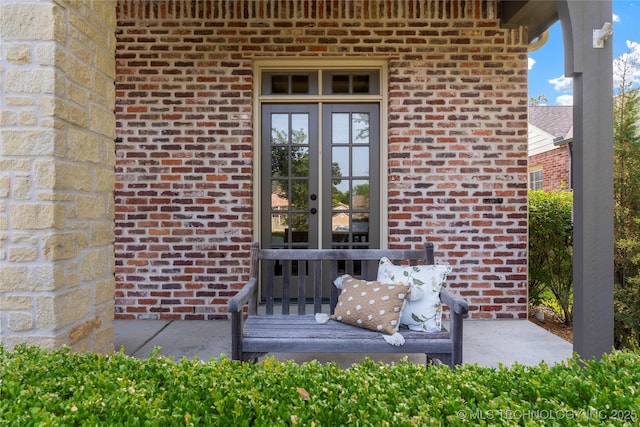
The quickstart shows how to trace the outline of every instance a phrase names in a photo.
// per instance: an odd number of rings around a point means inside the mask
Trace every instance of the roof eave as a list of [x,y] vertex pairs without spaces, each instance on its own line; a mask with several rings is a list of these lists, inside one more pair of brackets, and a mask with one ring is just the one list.
[[528,31],[528,41],[530,43],[537,38],[555,23],[559,19],[555,0],[502,0],[500,3],[500,15],[502,28],[517,28],[521,26],[527,27]]

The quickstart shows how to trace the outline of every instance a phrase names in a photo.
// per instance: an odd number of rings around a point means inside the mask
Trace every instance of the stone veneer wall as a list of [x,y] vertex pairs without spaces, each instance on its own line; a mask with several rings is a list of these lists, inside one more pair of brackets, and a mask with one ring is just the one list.
[[382,138],[388,147],[388,213],[388,247],[405,248],[420,245],[427,237],[437,243],[437,260],[454,265],[448,285],[470,301],[470,315],[475,318],[524,318],[527,314],[527,53],[524,31],[500,29],[496,1],[436,0],[272,0],[132,1],[118,1],[117,62],[117,132],[116,235],[116,319],[201,319],[226,318],[226,302],[248,277],[248,250],[253,234],[253,126],[256,116],[252,110],[252,59],[272,57],[375,57],[388,59],[388,134]]
[[0,75],[0,221],[0,342],[9,347],[21,342],[48,347],[70,345],[74,350],[106,352],[113,349],[114,276],[113,229],[114,208],[115,118],[114,112],[115,94],[115,3],[103,1],[3,1],[0,5]]

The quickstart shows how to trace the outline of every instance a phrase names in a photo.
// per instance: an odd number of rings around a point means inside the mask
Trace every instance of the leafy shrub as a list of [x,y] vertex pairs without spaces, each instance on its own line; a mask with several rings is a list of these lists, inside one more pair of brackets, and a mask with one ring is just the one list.
[[542,292],[547,289],[553,294],[556,301],[561,308],[565,323],[569,326],[572,322],[573,290],[573,256],[572,235],[573,231],[572,212],[573,201],[572,193],[564,191],[547,192],[543,191],[529,191],[529,287],[530,299],[534,300],[539,299]]
[[424,367],[407,362],[388,365],[365,360],[345,371],[335,364],[280,362],[270,358],[259,364],[242,363],[223,357],[205,362],[184,359],[178,362],[154,355],[143,361],[119,353],[104,355],[72,353],[65,349],[52,351],[22,346],[11,352],[0,347],[0,425],[128,425],[205,425],[236,426],[315,425],[320,426],[349,425],[540,425],[635,425],[640,406],[640,355],[628,352],[615,352],[599,361],[580,361],[576,359],[551,367],[544,364],[535,367],[487,368],[465,364],[454,371],[445,366]]

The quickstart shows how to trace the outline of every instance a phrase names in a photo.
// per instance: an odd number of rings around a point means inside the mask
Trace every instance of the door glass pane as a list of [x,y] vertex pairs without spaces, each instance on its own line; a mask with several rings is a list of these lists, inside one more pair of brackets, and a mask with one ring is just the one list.
[[368,242],[369,238],[369,213],[354,213],[352,217],[352,225],[353,241],[363,243]]
[[276,248],[281,247],[285,240],[285,232],[288,228],[288,215],[285,211],[284,213],[272,213],[271,218],[271,245]]
[[369,123],[370,119],[368,113],[354,113],[352,117],[352,142],[355,144],[369,144]]
[[369,157],[369,146],[357,146],[352,148],[352,175],[359,177],[365,177],[369,176],[369,165],[368,161]]
[[289,140],[289,114],[271,114],[271,144],[287,144]]
[[349,154],[349,147],[343,146],[334,147],[332,149],[332,177],[340,177],[349,176],[349,165],[350,161]]
[[351,208],[354,210],[368,210],[370,197],[369,190],[369,180],[354,180],[353,182],[351,198]]
[[304,179],[291,179],[291,199],[290,203],[293,210],[307,210],[309,207],[309,188],[308,180]]
[[350,118],[348,113],[333,113],[331,117],[332,123],[332,134],[331,136],[333,144],[345,144],[349,143],[349,120]]
[[296,213],[291,215],[292,219],[290,226],[291,226],[291,231],[287,237],[291,239],[290,242],[297,243],[308,243],[309,219],[307,213]]
[[271,169],[273,177],[285,177],[289,175],[289,148],[285,146],[273,146],[271,150]]
[[308,147],[299,146],[297,147],[291,147],[291,177],[309,177],[309,151]]
[[347,209],[341,209],[338,208],[332,212],[332,220],[333,242],[344,242],[348,241],[348,235],[350,223],[349,213]]
[[289,205],[288,194],[282,191],[278,192],[274,191],[271,195],[271,207],[272,211],[285,211],[285,212],[289,209]]
[[309,144],[309,119],[308,114],[291,114],[291,129],[292,137],[291,144]]

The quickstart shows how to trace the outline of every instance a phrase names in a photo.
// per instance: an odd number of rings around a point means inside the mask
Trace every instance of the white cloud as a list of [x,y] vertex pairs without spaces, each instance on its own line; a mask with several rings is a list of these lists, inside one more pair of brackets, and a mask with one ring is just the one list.
[[556,105],[562,106],[566,106],[573,105],[573,95],[569,94],[564,94],[566,95],[561,95],[556,98]]
[[612,18],[613,22],[621,22],[620,17],[620,16],[614,13],[613,15],[612,13]]
[[531,70],[536,62],[533,58],[529,57],[528,60],[528,70]]
[[627,40],[626,43],[628,51],[613,60],[613,72],[614,90],[620,89],[623,77],[628,85],[635,86],[640,83],[640,43],[629,40]]
[[550,83],[554,86],[554,90],[562,92],[568,92],[572,90],[572,82],[573,82],[572,78],[568,78],[563,76],[557,78],[549,80],[549,84]]

